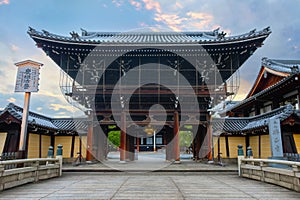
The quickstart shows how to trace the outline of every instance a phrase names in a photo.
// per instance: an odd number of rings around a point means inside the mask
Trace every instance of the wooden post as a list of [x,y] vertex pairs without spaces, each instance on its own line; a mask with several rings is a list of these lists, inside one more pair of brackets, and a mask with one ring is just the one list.
[[91,162],[93,159],[93,154],[92,156],[93,150],[93,117],[91,113],[89,116],[89,120],[90,122],[88,126],[87,141],[86,157],[86,161]]
[[136,142],[137,152],[139,152],[140,148],[140,137],[138,135],[136,138]]
[[126,161],[126,115],[124,111],[121,114],[121,130],[120,147],[120,161],[121,163],[125,163]]
[[25,92],[24,104],[23,111],[22,121],[20,137],[19,147],[19,151],[21,155],[20,156],[21,158],[25,158],[27,157],[26,152],[27,131],[28,117],[29,109],[30,99],[31,93],[29,92]]
[[212,127],[211,120],[211,116],[212,115],[208,114],[208,125],[207,132],[208,148],[208,155],[207,153],[208,160],[213,160],[212,155],[212,142],[213,144],[212,137],[213,139],[212,134]]
[[174,114],[174,128],[173,126],[174,134],[174,147],[175,159],[175,163],[180,163],[180,153],[179,136],[179,120],[178,111],[175,111]]
[[173,147],[174,143],[172,135],[174,133],[170,132],[172,131],[170,127],[168,125],[166,128],[166,144],[165,142],[166,146],[166,160],[168,161],[172,161],[173,159],[173,155],[172,157],[174,149]]

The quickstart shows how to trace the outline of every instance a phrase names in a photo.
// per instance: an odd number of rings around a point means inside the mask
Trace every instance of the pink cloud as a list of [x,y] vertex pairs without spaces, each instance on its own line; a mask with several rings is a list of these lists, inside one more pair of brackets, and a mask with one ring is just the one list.
[[143,0],[143,1],[145,4],[145,8],[148,10],[153,10],[158,13],[159,13],[163,12],[161,10],[161,6],[159,2],[152,0]]
[[6,5],[10,3],[10,0],[1,0],[0,2],[0,6],[1,5],[7,4]]
[[137,10],[140,10],[142,8],[142,4],[141,3],[134,0],[129,0],[130,4],[136,7]]
[[122,1],[124,0],[112,0],[112,3],[116,5],[118,7],[122,6],[124,2]]
[[10,47],[12,51],[18,51],[20,48],[17,46],[13,44],[11,44]]
[[185,18],[179,18],[181,17],[175,14],[168,14],[156,13],[155,17],[154,19],[159,22],[161,22],[165,24],[174,31],[180,31],[182,30],[181,25],[184,24],[182,23],[188,19]]
[[12,97],[11,97],[8,99],[6,100],[11,103],[15,103],[16,101],[16,99]]

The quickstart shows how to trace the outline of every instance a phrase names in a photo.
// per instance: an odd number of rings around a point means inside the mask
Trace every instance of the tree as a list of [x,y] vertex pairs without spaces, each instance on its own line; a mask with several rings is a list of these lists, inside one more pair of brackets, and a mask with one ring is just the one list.
[[120,145],[120,131],[110,131],[108,134],[108,139],[109,143],[115,147],[119,147]]
[[193,136],[192,132],[190,131],[179,131],[179,139],[180,147],[184,147],[188,148],[192,142]]

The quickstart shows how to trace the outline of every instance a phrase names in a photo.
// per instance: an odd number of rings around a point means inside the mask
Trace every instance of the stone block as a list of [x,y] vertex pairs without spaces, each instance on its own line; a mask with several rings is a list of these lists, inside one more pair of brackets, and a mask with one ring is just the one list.
[[33,177],[31,178],[27,178],[22,180],[18,180],[10,182],[8,182],[4,183],[4,189],[6,189],[14,187],[28,183],[33,182],[34,182],[34,178]]
[[0,182],[5,183],[10,182],[17,181],[19,176],[18,174],[12,174],[14,175],[10,175],[4,176],[2,177],[2,181]]
[[293,184],[294,180],[293,176],[284,175],[280,175],[280,179],[279,177],[280,181],[282,181]]

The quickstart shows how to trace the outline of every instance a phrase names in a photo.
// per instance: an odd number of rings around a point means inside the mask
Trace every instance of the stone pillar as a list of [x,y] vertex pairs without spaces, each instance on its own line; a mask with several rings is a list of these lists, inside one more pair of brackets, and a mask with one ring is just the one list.
[[241,163],[241,159],[244,158],[244,154],[243,147],[240,143],[237,147],[238,147],[238,173],[240,177],[241,175],[241,170],[240,172]]
[[53,153],[53,148],[54,147],[50,146],[49,145],[47,158],[53,158],[54,152]]
[[179,116],[178,111],[175,111],[174,114],[174,125],[173,129],[174,133],[174,151],[175,159],[175,163],[180,163],[180,152],[179,135]]
[[125,163],[126,161],[126,115],[124,111],[122,111],[121,116],[121,127],[120,144],[120,162]]
[[57,147],[56,158],[60,159],[59,160],[60,168],[59,171],[60,169],[59,173],[59,176],[62,176],[62,171],[63,157],[63,147],[60,143]]
[[253,152],[251,147],[249,147],[251,146],[247,147],[247,158],[253,159]]

